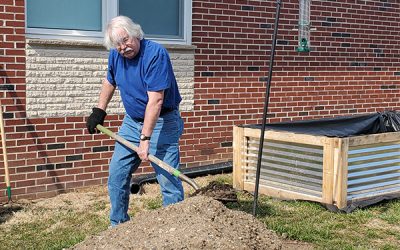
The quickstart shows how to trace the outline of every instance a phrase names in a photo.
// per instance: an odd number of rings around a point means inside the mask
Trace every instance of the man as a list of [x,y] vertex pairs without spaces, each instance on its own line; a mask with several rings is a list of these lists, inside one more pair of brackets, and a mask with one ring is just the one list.
[[[128,221],[129,189],[131,177],[142,161],[148,161],[148,153],[154,155],[175,168],[179,168],[179,147],[178,142],[183,130],[183,123],[178,109],[181,98],[173,71],[169,56],[165,48],[154,42],[144,39],[144,35],[140,25],[134,23],[129,17],[119,16],[112,19],[108,25],[105,34],[105,45],[109,49],[108,68],[107,76],[103,81],[98,104],[93,110],[87,121],[87,128],[91,134],[97,132],[96,125],[103,124],[106,114],[105,110],[114,93],[115,87],[119,88],[126,113],[119,131],[119,135],[131,142],[139,145],[137,153],[117,142],[114,150],[109,169],[108,189],[111,205],[110,219],[112,226]],[[162,192],[164,206],[184,200],[184,193],[181,181],[156,165],[152,163]]]

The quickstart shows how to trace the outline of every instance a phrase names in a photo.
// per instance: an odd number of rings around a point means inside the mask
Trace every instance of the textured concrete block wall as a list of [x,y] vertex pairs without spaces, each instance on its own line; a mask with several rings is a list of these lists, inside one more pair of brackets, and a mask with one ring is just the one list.
[[[67,42],[39,40],[28,40],[26,48],[26,99],[27,103],[26,108],[27,116],[31,118],[40,117],[50,117],[81,116],[88,115],[92,107],[97,105],[101,83],[107,72],[107,63],[108,53],[101,44],[80,42]],[[194,61],[194,54],[193,50],[186,50],[175,46],[169,48],[170,54],[177,80],[183,99],[181,106],[181,110],[189,111],[193,109]],[[124,114],[124,109],[118,90],[117,90],[107,109],[108,114]]]

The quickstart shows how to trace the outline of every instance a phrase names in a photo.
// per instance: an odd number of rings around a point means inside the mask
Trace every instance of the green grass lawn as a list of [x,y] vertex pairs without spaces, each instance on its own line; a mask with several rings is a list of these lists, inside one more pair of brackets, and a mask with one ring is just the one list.
[[[349,214],[341,213],[334,213],[329,211],[318,203],[302,201],[281,201],[262,196],[260,196],[257,214],[258,219],[265,223],[268,228],[290,239],[303,241],[315,244],[317,248],[326,249],[400,249],[400,200],[392,201],[357,210]],[[252,197],[247,196],[241,198],[240,204],[230,204],[229,207],[235,209],[251,213],[253,204]]]

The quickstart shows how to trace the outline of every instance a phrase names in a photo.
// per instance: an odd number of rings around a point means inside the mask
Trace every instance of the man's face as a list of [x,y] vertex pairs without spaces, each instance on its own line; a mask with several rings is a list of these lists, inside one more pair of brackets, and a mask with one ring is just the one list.
[[124,57],[130,59],[134,58],[139,52],[140,50],[140,40],[137,38],[130,37],[124,29],[117,29],[118,37],[121,37],[120,41],[116,41],[116,48],[119,53]]

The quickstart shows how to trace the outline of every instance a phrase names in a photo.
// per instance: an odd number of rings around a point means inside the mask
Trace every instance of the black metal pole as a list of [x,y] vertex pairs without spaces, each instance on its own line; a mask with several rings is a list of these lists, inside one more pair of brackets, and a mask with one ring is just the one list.
[[277,32],[278,30],[280,12],[281,4],[281,0],[277,0],[276,12],[275,17],[274,29],[272,41],[272,46],[271,50],[270,59],[269,69],[267,81],[265,101],[264,105],[263,118],[260,140],[259,144],[258,159],[256,173],[256,177],[254,197],[253,204],[253,216],[256,216],[256,212],[257,208],[258,200],[259,184],[260,180],[261,164],[262,154],[264,142],[264,137],[269,104],[270,88],[273,69],[275,52]]

